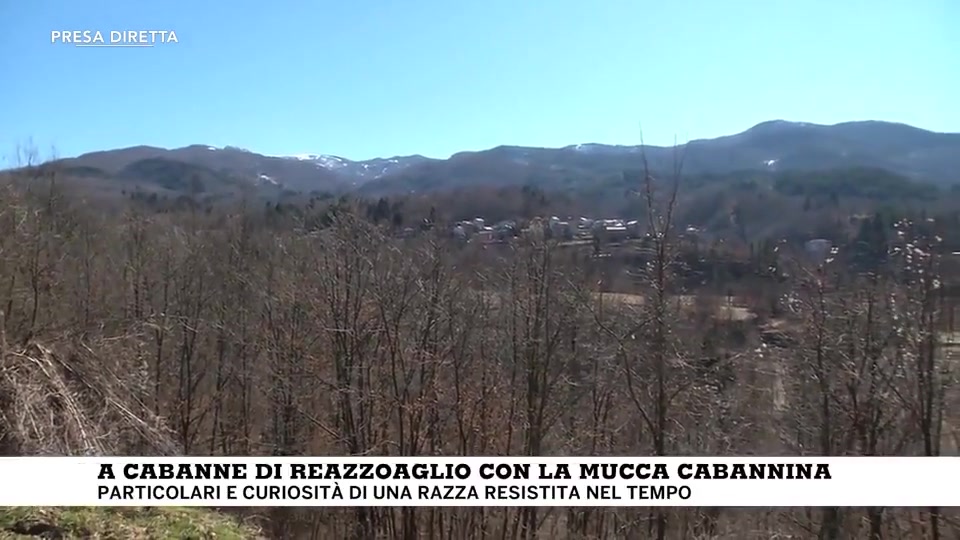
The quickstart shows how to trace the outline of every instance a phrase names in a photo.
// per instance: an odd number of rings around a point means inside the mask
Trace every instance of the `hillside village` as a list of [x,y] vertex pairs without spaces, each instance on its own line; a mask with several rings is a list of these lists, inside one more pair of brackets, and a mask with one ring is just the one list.
[[603,242],[615,243],[641,237],[642,228],[638,221],[627,221],[616,219],[593,219],[584,217],[574,220],[561,221],[559,217],[534,218],[521,229],[515,220],[502,221],[488,227],[483,217],[459,222],[452,226],[450,235],[461,241],[476,241],[482,243],[500,242],[519,235],[537,234],[563,241],[599,240]]
[[[638,220],[581,217],[562,220],[557,216],[547,218],[535,217],[523,226],[519,226],[516,220],[506,220],[488,226],[482,217],[461,221],[451,226],[449,232],[451,237],[461,243],[495,244],[508,242],[512,238],[531,235],[559,241],[561,246],[594,245],[598,250],[602,247],[615,247],[625,243],[634,242],[642,243],[647,236],[644,224]],[[687,246],[695,251],[699,248],[708,246],[712,242],[724,242],[707,231],[688,224],[677,236],[681,246]],[[803,243],[803,249],[812,261],[824,261],[835,247],[831,240],[820,238],[812,238]],[[414,230],[408,227],[407,234],[413,234]]]

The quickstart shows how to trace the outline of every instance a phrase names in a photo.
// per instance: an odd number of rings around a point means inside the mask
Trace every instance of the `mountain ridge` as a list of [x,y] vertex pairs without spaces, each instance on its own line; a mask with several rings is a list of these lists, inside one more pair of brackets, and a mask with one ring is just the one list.
[[[170,176],[176,169],[203,177],[200,183],[209,184],[200,191],[232,191],[238,182],[295,192],[343,192],[356,190],[366,194],[411,192],[476,185],[508,185],[525,184],[559,186],[622,174],[643,166],[643,155],[654,170],[670,169],[678,152],[684,156],[685,170],[692,174],[728,173],[740,170],[801,170],[864,167],[883,169],[917,180],[941,184],[960,182],[960,133],[940,133],[900,123],[868,120],[846,122],[830,125],[772,119],[735,134],[708,139],[696,139],[676,146],[636,145],[610,145],[599,143],[580,143],[557,148],[502,145],[484,150],[458,152],[445,159],[415,155],[356,160],[330,154],[264,155],[234,146],[218,147],[197,144],[171,149],[143,145],[95,152],[51,162],[68,173],[82,171],[82,176],[150,189],[181,185],[198,186],[190,178],[174,182]],[[152,160],[149,166],[132,166],[141,160]]]

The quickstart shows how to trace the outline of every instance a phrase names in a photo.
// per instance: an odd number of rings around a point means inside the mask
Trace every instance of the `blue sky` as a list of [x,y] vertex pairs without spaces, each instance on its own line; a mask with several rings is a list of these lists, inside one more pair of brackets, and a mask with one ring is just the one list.
[[[417,153],[435,157],[507,144],[554,147],[583,142],[637,144],[642,123],[645,142],[659,144],[730,134],[770,119],[831,123],[861,119],[899,121],[938,131],[960,131],[960,3],[955,0],[676,0],[651,2],[639,0],[351,0],[342,2],[289,0],[214,2],[171,0],[0,0],[0,154],[9,157],[18,145],[33,145],[46,155],[54,147],[58,156],[143,144],[175,148],[190,144],[233,145],[268,154],[325,153],[356,159]],[[147,48],[82,48],[50,43],[50,31],[55,30],[175,30],[179,43]]]

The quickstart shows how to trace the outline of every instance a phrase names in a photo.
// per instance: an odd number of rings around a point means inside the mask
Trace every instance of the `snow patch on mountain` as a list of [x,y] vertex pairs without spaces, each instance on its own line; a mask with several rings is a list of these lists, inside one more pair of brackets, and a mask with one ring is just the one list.
[[421,156],[398,156],[391,158],[378,158],[362,161],[354,161],[337,156],[322,154],[303,153],[278,156],[272,156],[286,159],[310,162],[318,168],[322,168],[331,171],[335,171],[343,175],[356,177],[363,180],[372,180],[403,169],[411,165],[427,160]]
[[639,151],[639,147],[635,146],[617,145],[612,145],[596,143],[582,143],[565,147],[564,150],[569,150],[580,153],[589,154],[612,154],[635,153]]
[[293,159],[303,161],[313,161],[323,156],[316,154],[309,154],[305,153],[303,154],[296,154],[284,156],[278,156],[288,159]]
[[319,167],[333,170],[345,167],[351,163],[350,160],[330,155],[304,153],[302,154],[296,154],[285,156],[279,156],[288,159],[293,159],[301,161],[309,161],[313,162]]

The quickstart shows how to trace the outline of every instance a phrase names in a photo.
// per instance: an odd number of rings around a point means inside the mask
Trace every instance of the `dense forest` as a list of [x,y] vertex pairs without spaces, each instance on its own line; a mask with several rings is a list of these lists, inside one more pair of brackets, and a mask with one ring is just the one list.
[[[622,174],[594,195],[528,186],[367,200],[318,194],[266,201],[254,196],[218,201],[127,192],[122,200],[92,204],[47,168],[21,170],[0,192],[0,447],[5,455],[676,455],[949,455],[958,451],[957,385],[949,339],[953,324],[951,244],[960,216],[950,194],[875,171],[849,170],[818,173],[657,180],[647,173]],[[952,538],[960,534],[960,516],[952,509],[444,508],[276,509],[257,514],[266,532],[275,538],[597,538]],[[453,244],[443,223],[484,214],[491,220],[586,212],[627,214],[644,224],[644,242],[619,247],[602,259],[590,248],[565,247],[534,228],[505,244]],[[796,241],[827,236],[838,246],[825,260],[810,261]],[[690,224],[718,231],[718,241],[692,246],[681,234]],[[416,236],[396,234],[414,225]]]

